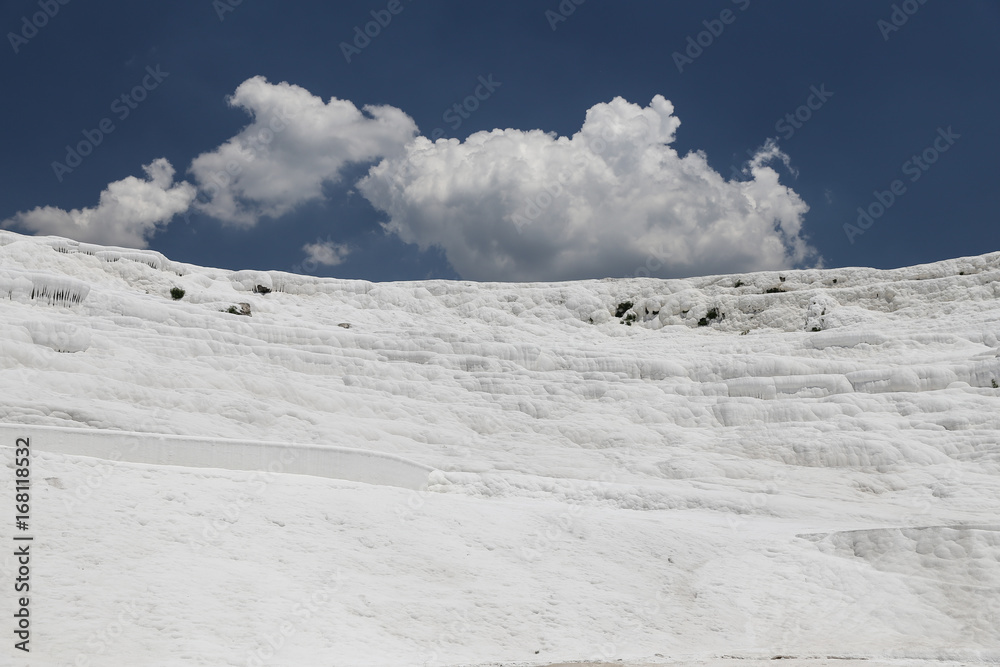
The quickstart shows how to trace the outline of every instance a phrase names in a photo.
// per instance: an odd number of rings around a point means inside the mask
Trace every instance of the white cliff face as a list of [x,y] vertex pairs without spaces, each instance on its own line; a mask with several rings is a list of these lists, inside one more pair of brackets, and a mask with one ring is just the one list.
[[[373,283],[258,271],[233,272],[179,264],[155,253],[0,233],[0,420],[6,448],[22,433],[33,439],[33,530],[38,551],[32,661],[102,664],[310,665],[538,664],[587,659],[727,664],[721,657],[848,657],[972,663],[1000,657],[1000,253],[890,271],[856,268],[777,272],[671,280],[638,279],[529,284],[452,282]],[[40,425],[219,439],[349,448],[394,455],[434,469],[421,491],[292,473],[276,459],[259,474],[213,458],[215,468],[143,463],[110,450],[46,448],[49,431]],[[5,488],[13,489],[12,450],[3,448]],[[10,582],[13,560],[0,558],[0,579]],[[248,302],[251,317],[224,311]]]

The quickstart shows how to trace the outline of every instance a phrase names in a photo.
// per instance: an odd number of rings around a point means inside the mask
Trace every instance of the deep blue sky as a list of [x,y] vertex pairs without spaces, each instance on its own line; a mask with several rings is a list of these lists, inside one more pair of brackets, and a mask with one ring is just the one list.
[[[569,136],[580,129],[587,108],[618,96],[645,107],[659,93],[672,102],[681,123],[674,146],[679,152],[704,151],[712,168],[727,176],[769,137],[781,136],[775,123],[807,102],[812,85],[834,93],[792,136],[778,140],[798,175],[779,168],[782,180],[809,204],[804,233],[830,266],[864,265],[887,268],[1000,250],[998,163],[1000,152],[1000,2],[993,0],[910,0],[917,11],[886,40],[877,22],[891,20],[894,2],[878,0],[824,2],[733,0],[674,2],[587,0],[553,30],[545,11],[558,11],[559,0],[488,2],[402,0],[403,11],[349,64],[339,46],[388,2],[273,2],[244,0],[221,18],[211,0],[176,3],[71,0],[15,53],[8,33],[22,30],[22,18],[40,12],[38,0],[3,0],[0,23],[6,36],[0,50],[3,85],[0,220],[43,204],[67,209],[93,206],[108,183],[136,174],[154,158],[168,157],[182,179],[192,158],[221,144],[249,122],[247,114],[224,103],[240,83],[255,75],[302,86],[317,96],[399,107],[413,118],[424,135],[439,127],[457,139],[491,128],[537,129]],[[149,244],[173,259],[210,266],[290,270],[303,261],[302,245],[320,238],[356,248],[341,265],[314,270],[321,275],[382,280],[459,277],[441,251],[422,252],[383,232],[378,223],[386,217],[351,189],[368,165],[357,165],[340,185],[327,186],[327,197],[248,230],[233,229],[199,213],[177,218]],[[170,75],[71,173],[58,182],[51,166],[80,135],[111,114],[110,103],[142,80],[146,66],[158,66]],[[907,190],[867,232],[850,244],[843,228],[896,179],[904,180]],[[672,55],[728,8],[736,19],[680,73]],[[491,75],[502,85],[454,132],[442,114],[475,90],[479,77]],[[932,145],[941,127],[961,136],[915,183],[902,171],[905,161]]]

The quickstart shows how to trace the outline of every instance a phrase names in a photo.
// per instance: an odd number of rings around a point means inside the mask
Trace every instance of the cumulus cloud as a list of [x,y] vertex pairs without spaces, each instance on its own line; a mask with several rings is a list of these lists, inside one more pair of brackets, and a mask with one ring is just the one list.
[[[802,234],[802,219],[808,207],[770,165],[780,160],[791,171],[790,159],[771,141],[749,161],[742,177],[728,180],[712,169],[700,150],[681,156],[672,146],[680,123],[670,102],[657,94],[646,108],[619,98],[589,108],[580,131],[567,137],[536,130],[499,129],[472,134],[465,140],[420,138],[412,118],[392,106],[357,106],[335,97],[326,102],[303,88],[284,82],[273,85],[260,75],[242,82],[228,102],[248,113],[252,121],[228,141],[194,159],[189,169],[196,184],[174,181],[174,169],[164,157],[144,166],[147,179],[129,177],[108,185],[96,207],[68,211],[49,206],[21,212],[0,224],[97,243],[141,247],[176,214],[193,209],[225,222],[249,228],[263,216],[278,217],[304,203],[324,197],[324,185],[340,181],[346,166],[379,161],[356,186],[372,205],[389,216],[384,229],[421,248],[439,247],[462,278],[481,280],[558,280],[612,276],[649,275],[668,277],[773,269],[819,261]],[[302,247],[308,265],[339,266],[351,251],[347,245],[317,240]]]
[[144,180],[133,176],[110,183],[101,194],[96,208],[75,209],[68,211],[51,206],[39,207],[16,214],[2,223],[3,227],[17,227],[37,234],[56,235],[98,244],[145,248],[150,236],[175,215],[187,211],[196,194],[196,187],[186,182],[172,183],[175,171],[167,159],[160,158],[142,167],[148,177]]
[[329,240],[323,241],[317,240],[316,242],[305,244],[302,248],[306,254],[306,258],[305,262],[318,265],[333,266],[341,264],[351,251],[348,245],[335,243]]
[[193,161],[189,170],[207,199],[196,204],[199,210],[220,220],[244,226],[254,225],[261,216],[278,217],[303,203],[321,198],[324,183],[338,182],[344,167],[351,163],[362,163],[398,154],[417,133],[416,124],[407,114],[391,106],[365,106],[361,112],[351,101],[332,98],[327,103],[304,88],[287,83],[271,84],[264,77],[256,76],[242,83],[228,100],[230,105],[244,110],[254,119],[247,127],[213,151],[201,154]]
[[480,280],[554,280],[633,275],[677,276],[773,269],[802,263],[816,255],[802,236],[802,217],[809,208],[796,193],[779,182],[778,173],[766,164],[772,159],[788,159],[771,143],[747,166],[749,180],[727,180],[709,166],[704,152],[692,152],[682,157],[670,146],[680,123],[670,102],[658,95],[644,108],[620,98],[590,108],[580,131],[568,138],[538,131],[498,130],[473,134],[465,140],[416,138],[401,154],[384,159],[357,185],[367,199],[390,218],[384,228],[422,249],[441,246],[454,269],[465,278]]

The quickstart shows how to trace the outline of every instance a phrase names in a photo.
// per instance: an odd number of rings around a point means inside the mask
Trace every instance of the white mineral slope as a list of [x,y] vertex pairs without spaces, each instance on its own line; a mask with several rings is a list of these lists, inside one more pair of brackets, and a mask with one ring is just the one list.
[[[33,445],[32,665],[540,665],[585,660],[639,664],[746,665],[783,655],[788,664],[895,665],[992,663],[1000,660],[1000,389],[1000,253],[887,271],[860,268],[762,273],[677,280],[631,279],[545,284],[488,284],[440,281],[377,284],[270,272],[233,272],[179,264],[159,255],[0,232],[0,423],[21,425]],[[48,451],[41,425],[360,449],[403,458],[434,469],[424,491],[282,472],[280,459],[267,472],[161,465]],[[13,494],[12,429],[2,428],[4,496]],[[16,564],[0,555],[0,585],[9,591]],[[20,666],[7,623],[1,656]],[[221,312],[247,302],[252,317]],[[13,533],[10,509],[0,539]]]

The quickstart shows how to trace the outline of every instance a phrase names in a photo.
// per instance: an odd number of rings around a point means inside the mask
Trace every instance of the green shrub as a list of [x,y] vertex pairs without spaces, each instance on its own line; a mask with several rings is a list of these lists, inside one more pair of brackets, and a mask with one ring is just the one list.
[[185,290],[177,287],[173,287],[170,291],[171,297],[175,300],[179,300],[185,296]]

